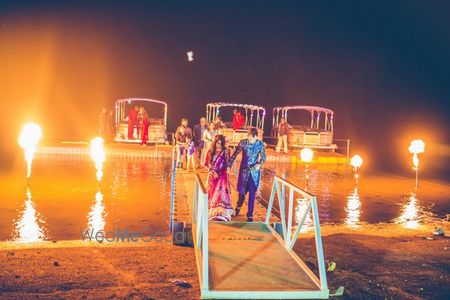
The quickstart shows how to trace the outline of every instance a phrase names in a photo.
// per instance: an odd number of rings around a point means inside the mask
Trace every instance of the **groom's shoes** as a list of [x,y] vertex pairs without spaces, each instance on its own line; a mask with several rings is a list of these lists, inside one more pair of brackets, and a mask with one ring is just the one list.
[[252,217],[248,217],[247,220],[247,222],[253,222],[253,218]]
[[236,207],[235,212],[235,216],[239,216],[240,212],[241,207],[240,209],[240,207]]

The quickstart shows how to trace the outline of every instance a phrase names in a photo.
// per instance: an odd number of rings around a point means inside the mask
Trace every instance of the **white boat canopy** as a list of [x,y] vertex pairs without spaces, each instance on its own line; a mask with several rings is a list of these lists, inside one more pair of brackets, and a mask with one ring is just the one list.
[[245,126],[250,126],[255,127],[262,130],[264,126],[264,120],[266,112],[264,107],[254,105],[246,104],[242,104],[222,102],[215,102],[207,104],[206,108],[207,112],[206,113],[207,122],[213,122],[216,116],[220,114],[220,109],[223,107],[228,107],[239,108],[244,109],[245,113]]
[[[283,117],[288,122],[288,110],[302,110],[307,111],[311,114],[310,128],[315,129],[322,129],[326,131],[334,131],[333,127],[334,111],[330,109],[316,106],[287,106],[283,107],[275,107],[273,110],[273,116],[272,125],[273,127],[277,126],[280,120],[279,119]],[[320,121],[322,116],[324,116],[324,123],[322,127],[320,125]]]

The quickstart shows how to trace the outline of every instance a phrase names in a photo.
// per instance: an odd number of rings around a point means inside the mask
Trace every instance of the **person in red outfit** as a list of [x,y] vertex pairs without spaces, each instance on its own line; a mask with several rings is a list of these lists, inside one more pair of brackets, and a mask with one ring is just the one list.
[[235,130],[240,129],[243,127],[245,121],[244,118],[239,110],[235,109],[233,111],[233,117],[232,124],[233,122],[233,127]]
[[138,123],[138,114],[139,108],[136,106],[131,110],[128,116],[128,138],[129,140],[134,139],[133,134],[134,136],[134,129],[135,127]]
[[144,110],[143,109],[142,118],[142,122],[141,126],[142,126],[141,130],[142,136],[142,140],[141,144],[144,145],[146,145],[148,140],[148,134],[149,122],[149,118],[148,113]]

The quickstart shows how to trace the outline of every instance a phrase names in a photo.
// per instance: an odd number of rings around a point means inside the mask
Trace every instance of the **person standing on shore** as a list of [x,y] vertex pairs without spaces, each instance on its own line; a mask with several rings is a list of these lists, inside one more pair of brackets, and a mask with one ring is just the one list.
[[247,222],[253,222],[253,215],[255,196],[260,180],[260,170],[266,159],[265,148],[263,142],[257,139],[258,133],[256,128],[252,128],[248,130],[248,138],[240,141],[233,154],[230,159],[229,166],[231,168],[239,153],[242,152],[242,160],[241,160],[238,178],[237,188],[239,195],[237,206],[235,210],[235,215],[238,216],[245,199],[246,194],[249,193],[247,217]]
[[184,154],[186,150],[187,142],[188,137],[186,133],[186,127],[182,125],[179,128],[179,130],[176,135],[175,148],[176,146],[176,154],[177,168],[182,168],[184,160],[185,155]]
[[195,125],[193,128],[193,140],[195,145],[197,157],[201,166],[201,159],[205,144],[203,140],[203,133],[206,131],[207,127],[206,122],[206,118],[202,117],[203,118],[200,118],[199,124]]
[[217,133],[214,123],[210,122],[207,129],[203,132],[202,139],[204,146],[204,148],[201,155],[200,164],[203,166],[207,165],[206,164],[206,159],[207,155],[210,150],[214,140]]
[[99,116],[99,136],[105,139],[107,135],[107,125],[108,127],[107,120],[107,110],[104,106]]
[[290,128],[290,126],[286,121],[284,117],[282,117],[279,124],[278,125],[278,139],[276,148],[276,152],[279,153],[281,149],[282,146],[284,146],[284,153],[288,154],[288,143],[287,145],[288,140],[288,136]]

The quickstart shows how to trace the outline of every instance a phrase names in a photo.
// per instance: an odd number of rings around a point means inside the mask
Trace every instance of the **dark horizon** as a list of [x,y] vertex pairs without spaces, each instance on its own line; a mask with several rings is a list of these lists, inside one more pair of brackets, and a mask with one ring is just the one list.
[[[159,3],[146,1],[81,3],[43,1],[0,3],[0,97],[2,105],[0,127],[10,129],[5,133],[1,149],[3,166],[15,156],[17,136],[21,126],[27,120],[39,121],[47,132],[66,138],[75,137],[89,139],[96,133],[97,118],[102,106],[112,107],[116,99],[132,97],[155,98],[169,103],[169,131],[173,131],[182,116],[188,117],[192,126],[204,114],[206,103],[218,100],[234,101],[264,106],[268,111],[265,130],[270,133],[272,107],[282,105],[312,105],[328,107],[335,111],[335,138],[351,138],[352,153],[361,153],[366,159],[365,168],[412,175],[410,157],[407,149],[410,139],[421,138],[427,142],[421,172],[424,177],[446,180],[450,178],[450,137],[448,133],[450,104],[450,3],[443,1],[387,1],[367,2],[345,1],[305,1],[287,2],[265,1],[188,3],[184,2]],[[189,64],[186,55],[187,50],[194,50],[195,60]]]

